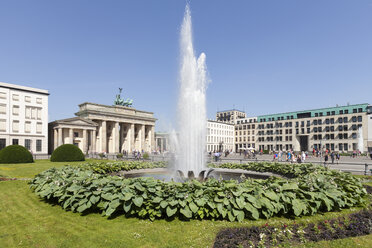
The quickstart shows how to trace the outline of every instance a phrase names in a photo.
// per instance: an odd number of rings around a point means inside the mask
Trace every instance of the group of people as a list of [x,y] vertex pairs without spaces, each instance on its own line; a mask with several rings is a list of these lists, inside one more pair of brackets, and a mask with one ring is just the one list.
[[284,161],[294,163],[304,163],[305,161],[308,157],[308,152],[301,151],[303,152],[297,154],[292,150],[288,150],[290,151],[278,151],[274,152],[273,157],[273,161]]

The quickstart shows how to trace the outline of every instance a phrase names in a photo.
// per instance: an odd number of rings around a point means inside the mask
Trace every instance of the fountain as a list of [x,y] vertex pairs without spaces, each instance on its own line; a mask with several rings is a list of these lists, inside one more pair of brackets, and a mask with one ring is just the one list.
[[196,58],[193,46],[192,37],[192,25],[189,5],[186,5],[180,36],[180,51],[181,55],[180,74],[180,83],[178,109],[178,141],[177,154],[175,164],[175,169],[179,172],[180,176],[187,175],[192,179],[196,174],[200,177],[205,177],[205,156],[206,134],[206,88],[207,84],[206,67],[205,61],[206,57],[204,53],[200,54],[199,58]]
[[364,153],[364,149],[363,136],[363,130],[361,126],[360,126],[358,130],[358,151],[359,149],[360,153]]

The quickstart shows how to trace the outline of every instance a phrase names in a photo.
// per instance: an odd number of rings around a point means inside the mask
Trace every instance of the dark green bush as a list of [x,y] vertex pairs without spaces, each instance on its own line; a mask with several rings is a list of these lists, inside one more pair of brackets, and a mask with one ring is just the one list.
[[32,154],[24,147],[19,145],[11,145],[6,147],[0,151],[0,163],[32,163],[34,162]]
[[85,157],[81,150],[76,146],[71,144],[65,144],[60,146],[56,149],[53,152],[50,160],[53,162],[64,162],[81,161],[85,161]]

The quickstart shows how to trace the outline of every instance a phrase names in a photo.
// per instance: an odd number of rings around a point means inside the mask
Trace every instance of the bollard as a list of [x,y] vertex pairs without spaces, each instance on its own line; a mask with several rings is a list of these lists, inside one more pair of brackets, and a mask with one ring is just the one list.
[[365,170],[364,175],[367,175],[368,171],[368,165],[369,164],[365,163]]

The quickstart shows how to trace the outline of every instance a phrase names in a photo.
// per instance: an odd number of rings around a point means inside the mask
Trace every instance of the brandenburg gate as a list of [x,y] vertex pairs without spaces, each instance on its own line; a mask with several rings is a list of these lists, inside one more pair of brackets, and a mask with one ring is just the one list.
[[52,152],[54,149],[63,144],[72,144],[76,145],[82,150],[84,154],[95,153],[121,153],[125,151],[129,153],[135,150],[139,151],[152,152],[155,148],[155,119],[152,112],[137,110],[131,107],[116,105],[112,106],[86,102],[79,105],[79,111],[74,114],[78,117],[60,120],[49,123],[49,152]]

